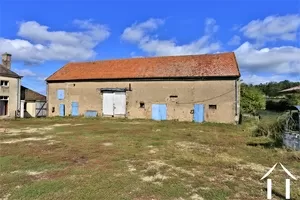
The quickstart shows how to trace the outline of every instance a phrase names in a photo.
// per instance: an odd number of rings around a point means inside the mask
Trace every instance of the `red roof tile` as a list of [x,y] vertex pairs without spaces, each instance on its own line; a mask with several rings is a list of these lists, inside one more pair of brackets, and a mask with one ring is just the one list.
[[52,75],[46,81],[58,81],[96,79],[111,79],[134,78],[155,78],[198,77],[225,77],[230,76],[239,77],[240,75],[238,67],[234,53],[219,53],[221,54],[201,55],[175,56],[157,57],[137,58],[113,60],[107,60],[91,62],[72,62],[67,64]]

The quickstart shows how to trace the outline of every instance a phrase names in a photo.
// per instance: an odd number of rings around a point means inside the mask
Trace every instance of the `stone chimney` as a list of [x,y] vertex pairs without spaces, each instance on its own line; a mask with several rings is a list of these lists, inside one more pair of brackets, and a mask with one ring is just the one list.
[[10,54],[6,52],[7,53],[2,54],[2,65],[8,69],[10,70],[11,68],[11,54]]

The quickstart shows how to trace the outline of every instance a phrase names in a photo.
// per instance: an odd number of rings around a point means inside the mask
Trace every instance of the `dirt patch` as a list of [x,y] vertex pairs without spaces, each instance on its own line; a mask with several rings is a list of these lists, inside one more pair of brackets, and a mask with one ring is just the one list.
[[153,176],[145,176],[141,177],[142,181],[147,182],[154,182],[158,183],[155,181],[161,181],[167,179],[168,177],[163,175],[159,173],[158,173]]
[[61,135],[67,134],[65,135],[69,134],[72,134],[74,132],[70,131],[64,131],[60,132],[55,133]]
[[161,167],[167,167],[177,172],[191,176],[193,176],[194,178],[195,174],[193,172],[186,170],[180,167],[178,167],[171,165],[165,163],[161,161],[150,161],[148,164],[153,167],[159,169]]
[[156,148],[149,150],[149,154],[154,154],[158,152],[160,150]]
[[130,172],[135,172],[136,170],[136,169],[132,164],[128,163],[127,165],[129,173]]
[[237,165],[243,169],[250,169],[257,172],[262,173],[263,173],[269,170],[269,168],[264,166],[260,164],[254,163],[246,163],[248,164]]
[[61,141],[53,140],[48,140],[48,143],[46,144],[51,145],[57,144],[62,142]]
[[114,143],[107,142],[106,143],[102,143],[102,145],[107,146],[112,146],[113,144]]
[[65,124],[55,124],[51,126],[56,127],[68,126],[71,126],[73,124],[67,123]]
[[0,200],[8,200],[11,195],[12,194],[8,194],[4,195],[1,199],[0,197]]
[[73,163],[80,164],[86,164],[88,162],[88,158],[85,156],[79,156],[81,157],[73,158],[72,161]]
[[72,124],[69,123],[65,124],[56,124],[39,128],[27,127],[18,129],[12,128],[0,128],[0,133],[9,134],[15,134],[15,135],[23,133],[36,133],[43,134],[48,131],[52,130],[56,127],[71,126],[75,126],[84,125],[82,124]]
[[193,200],[204,200],[202,197],[197,194],[193,194],[190,198]]
[[177,172],[178,173],[184,174],[195,177],[194,173],[191,172],[182,168],[167,164],[162,161],[158,160],[153,161],[147,162],[147,167],[146,169],[141,171],[143,174],[142,176],[141,174],[141,180],[145,182],[151,182],[155,184],[162,185],[161,181],[165,180],[171,177],[172,176],[178,176]]
[[49,127],[35,128],[26,127],[26,128],[17,129],[11,128],[7,128],[3,130],[5,131],[0,132],[1,133],[13,135],[19,135],[23,133],[36,133],[43,134],[48,131],[53,129],[53,127]]
[[189,151],[194,150],[199,150],[205,152],[210,152],[211,150],[209,146],[207,145],[205,145],[193,142],[185,141],[181,141],[183,142],[178,142],[174,145],[180,149],[178,150],[191,150]]
[[260,173],[265,172],[269,170],[269,168],[262,165],[261,164],[253,163],[240,164],[243,160],[244,159],[237,158],[226,153],[220,153],[222,154],[217,154],[216,157],[221,160],[227,162],[232,163],[236,163],[236,167],[243,170],[244,169],[249,169]]
[[11,172],[13,174],[17,173],[18,174],[22,173],[32,176],[36,176],[42,174],[46,172],[46,170],[44,171],[34,171],[28,170],[24,171],[20,170],[15,171]]
[[243,161],[243,160],[232,156],[226,153],[220,153],[222,154],[218,154],[216,155],[217,159],[227,162],[234,163],[238,164],[239,162]]
[[12,133],[4,135],[5,136],[7,136],[8,137],[22,135],[19,133]]
[[147,146],[149,149],[150,147],[149,154],[154,154],[158,152],[160,150],[157,148],[155,148],[151,145]]
[[31,141],[40,141],[47,140],[53,138],[53,136],[48,136],[44,137],[33,137],[18,139],[6,140],[5,142],[5,140],[1,142],[0,143],[3,144],[10,144],[22,142]]

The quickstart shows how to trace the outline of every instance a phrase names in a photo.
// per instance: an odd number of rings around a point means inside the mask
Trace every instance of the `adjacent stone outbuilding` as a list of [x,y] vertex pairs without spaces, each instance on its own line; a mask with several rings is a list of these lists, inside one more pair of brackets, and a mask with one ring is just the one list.
[[96,113],[100,116],[138,118],[143,118],[159,120],[176,120],[183,121],[237,123],[239,116],[239,80],[240,74],[234,53],[220,53],[222,54],[159,57],[138,58],[87,62],[68,63],[52,75],[47,80],[47,90],[48,112],[48,116],[67,116],[71,115],[76,116],[88,113]]

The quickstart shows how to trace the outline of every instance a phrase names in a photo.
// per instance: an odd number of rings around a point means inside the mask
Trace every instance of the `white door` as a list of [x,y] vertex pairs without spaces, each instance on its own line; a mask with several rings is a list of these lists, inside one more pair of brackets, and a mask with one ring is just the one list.
[[126,96],[125,92],[115,92],[114,95],[114,115],[125,115],[126,111]]
[[114,115],[114,93],[108,92],[104,92],[103,95],[103,115],[112,115],[110,116]]

